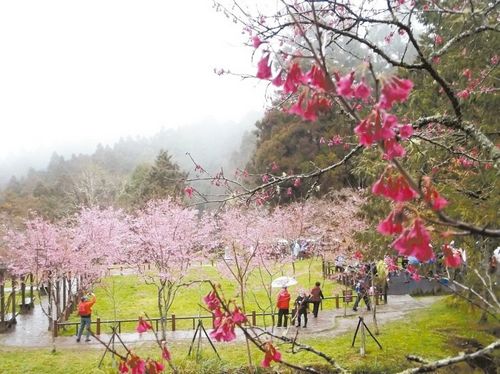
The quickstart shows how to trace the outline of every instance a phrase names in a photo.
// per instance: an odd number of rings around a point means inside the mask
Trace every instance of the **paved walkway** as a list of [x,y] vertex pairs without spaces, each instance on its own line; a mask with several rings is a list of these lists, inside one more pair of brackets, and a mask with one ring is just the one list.
[[[294,327],[273,329],[276,334],[285,334],[290,337],[295,336],[296,331],[299,330],[299,335],[305,338],[312,336],[337,336],[347,332],[354,331],[358,322],[358,316],[364,316],[366,325],[372,330],[372,321],[371,312],[367,312],[362,301],[363,307],[359,308],[358,312],[353,312],[350,308],[346,310],[346,314],[344,318],[344,309],[320,311],[317,320],[309,313],[309,320],[307,328],[298,328]],[[17,347],[51,347],[53,343],[52,335],[45,329],[46,323],[38,323],[36,329],[28,321],[29,315],[20,315],[14,331],[0,335],[0,346]],[[377,305],[377,320],[380,325],[400,319],[412,311],[425,308],[436,301],[439,297],[428,297],[416,299],[408,295],[390,295],[387,305]],[[55,339],[55,347],[73,348],[80,347],[90,349],[102,349],[102,345],[93,339],[89,342],[76,343],[74,336],[68,337],[63,336]],[[151,332],[142,334],[134,333],[124,333],[119,335],[127,345],[135,345],[150,344],[155,340]],[[193,337],[194,330],[167,332],[167,341],[178,340],[190,341]],[[100,339],[107,342],[110,338],[110,334],[101,334]],[[241,332],[237,330],[237,340],[243,340]],[[45,319],[38,305],[33,313],[41,313]],[[41,330],[40,326],[45,326]]]

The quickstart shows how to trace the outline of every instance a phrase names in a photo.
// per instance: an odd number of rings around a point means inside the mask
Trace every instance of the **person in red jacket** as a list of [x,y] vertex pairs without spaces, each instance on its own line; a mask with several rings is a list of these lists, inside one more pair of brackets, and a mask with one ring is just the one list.
[[[289,310],[289,306],[291,297],[286,287],[283,287],[279,293],[277,298],[278,318],[277,327],[281,327],[284,321],[283,325],[285,328],[287,327]],[[283,322],[283,318],[284,316],[284,320]]]
[[81,301],[78,306],[78,312],[81,318],[80,327],[77,336],[77,342],[81,342],[80,341],[84,328],[86,329],[86,342],[90,341],[90,329],[91,321],[92,307],[96,301],[96,297],[92,292],[89,296],[85,296],[81,298]]

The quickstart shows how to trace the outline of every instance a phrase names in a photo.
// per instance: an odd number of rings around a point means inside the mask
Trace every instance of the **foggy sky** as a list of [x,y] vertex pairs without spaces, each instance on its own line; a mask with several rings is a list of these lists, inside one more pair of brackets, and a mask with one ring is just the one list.
[[213,73],[214,68],[230,68],[235,72],[247,73],[256,70],[251,61],[252,48],[241,46],[249,37],[242,34],[240,27],[213,10],[209,0],[193,0],[188,2],[107,0],[93,0],[82,2],[62,0],[0,2],[0,5],[0,120],[2,134],[0,141],[0,160],[11,154],[23,155],[28,152],[52,148],[56,150],[79,144],[88,148],[97,143],[112,143],[122,136],[151,135],[163,128],[177,127],[210,118],[223,121],[237,121],[250,112],[263,111],[265,86],[254,80],[242,81],[237,77],[218,76]]

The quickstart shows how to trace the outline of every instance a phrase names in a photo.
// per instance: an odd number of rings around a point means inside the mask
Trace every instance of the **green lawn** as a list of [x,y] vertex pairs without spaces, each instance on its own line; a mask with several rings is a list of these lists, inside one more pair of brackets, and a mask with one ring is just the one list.
[[[145,284],[141,276],[129,275],[118,275],[104,278],[94,291],[97,297],[97,302],[93,308],[93,319],[99,317],[104,320],[120,319],[136,318],[145,312],[151,317],[158,317],[156,286]],[[295,263],[295,276],[299,283],[289,289],[293,299],[300,288],[311,289],[316,281],[322,282],[323,293],[327,296],[331,296],[337,293],[341,293],[341,286],[332,281],[322,281],[321,261],[315,260],[303,260]],[[196,283],[180,290],[169,313],[178,316],[193,316],[209,314],[201,306],[203,297],[209,292],[210,286],[206,283]],[[206,265],[193,268],[186,278],[186,281],[208,279],[221,284],[223,290],[226,297],[231,298],[240,297],[235,281],[221,277],[216,267]],[[265,308],[270,306],[265,291],[258,275],[255,271],[249,278],[245,300],[247,312],[261,312],[260,306]],[[188,329],[192,327],[192,321],[177,321],[177,329]],[[122,325],[122,331],[133,331],[135,323]],[[289,275],[293,274],[293,270],[290,266],[284,270],[284,274]],[[64,335],[74,334],[74,327],[65,332],[60,332]],[[324,307],[333,308],[333,301],[326,301]],[[76,313],[70,319],[70,321],[80,321]],[[273,288],[273,303],[279,290]]]
[[[450,297],[434,304],[427,309],[410,313],[407,318],[384,325],[378,338],[385,349],[381,350],[369,339],[367,345],[367,355],[363,357],[359,356],[359,347],[351,348],[352,333],[336,338],[316,338],[304,342],[332,356],[343,366],[355,372],[378,373],[391,373],[410,367],[405,358],[406,354],[415,354],[431,359],[435,359],[457,354],[464,348],[455,344],[462,339],[469,341],[473,340],[483,345],[491,343],[496,338],[488,332],[500,326],[496,324],[478,324],[479,313],[460,303],[455,303]],[[96,369],[102,352],[94,349],[81,350],[77,352],[67,349],[61,349],[55,354],[50,353],[50,349],[13,349],[0,347],[0,373],[10,374],[19,373],[101,373],[110,371]],[[222,357],[222,362],[217,361],[206,342],[203,346],[203,359],[199,363],[187,358],[188,343],[171,342],[170,344],[175,363],[182,373],[198,373],[243,372],[242,368],[246,363],[245,345],[237,343],[226,343],[216,344]],[[291,354],[284,345],[281,349],[284,359],[296,363],[324,366],[322,359],[307,353]],[[137,348],[138,353],[144,357],[150,356],[156,359],[159,355],[158,347],[145,347]],[[262,354],[253,349],[253,358],[256,363],[262,359]],[[462,364],[462,372],[472,372],[466,364]],[[279,372],[288,373],[282,366]],[[452,368],[449,373],[456,372],[457,368]],[[107,365],[111,365],[109,360],[105,360]],[[500,355],[496,354],[497,362]]]

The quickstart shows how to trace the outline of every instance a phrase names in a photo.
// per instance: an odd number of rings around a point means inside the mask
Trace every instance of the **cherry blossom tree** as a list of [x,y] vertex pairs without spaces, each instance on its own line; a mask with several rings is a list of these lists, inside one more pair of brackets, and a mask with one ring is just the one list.
[[127,245],[130,240],[131,233],[127,224],[129,218],[120,210],[116,210],[112,208],[103,209],[95,208],[84,208],[68,223],[71,228],[72,243],[74,250],[82,256],[86,258],[90,269],[95,269],[100,271],[122,260],[123,248]]
[[[166,322],[167,314],[173,303],[180,287],[186,285],[185,280],[188,270],[196,259],[203,258],[204,249],[210,241],[209,236],[210,226],[199,219],[199,212],[193,209],[183,207],[170,199],[158,201],[150,201],[130,222],[130,228],[132,235],[123,257],[128,264],[136,266],[147,283],[155,285],[157,292],[157,301],[158,311],[161,317],[161,325],[163,340],[166,336]],[[152,268],[148,269],[144,264],[151,264]]]
[[[48,222],[40,218],[35,218],[24,223],[24,230],[9,230],[4,239],[9,251],[11,261],[9,267],[12,274],[21,277],[31,273],[37,286],[40,304],[49,321],[49,329],[52,329],[52,321],[62,318],[62,308],[59,288],[57,283],[69,273],[80,274],[74,269],[78,261],[73,251],[65,228]],[[48,302],[46,306],[41,302],[41,290],[47,292]]]
[[277,242],[277,227],[273,221],[269,219],[269,214],[267,210],[250,207],[238,206],[231,206],[218,213],[215,218],[216,222],[217,238],[220,245],[224,249],[225,253],[218,265],[221,272],[229,278],[235,280],[238,285],[242,309],[246,311],[246,305],[245,301],[246,293],[246,286],[249,278],[252,273],[259,265],[261,256],[273,251]]

